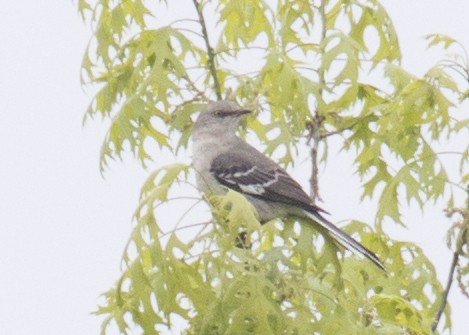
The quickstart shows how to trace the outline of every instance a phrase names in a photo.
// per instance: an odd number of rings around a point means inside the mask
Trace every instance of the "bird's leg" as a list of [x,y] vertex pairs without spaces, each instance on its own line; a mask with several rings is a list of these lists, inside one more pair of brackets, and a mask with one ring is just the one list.
[[245,231],[241,231],[237,236],[235,240],[236,244],[234,245],[238,248],[245,249],[251,249],[252,245],[248,240],[247,235],[249,234]]

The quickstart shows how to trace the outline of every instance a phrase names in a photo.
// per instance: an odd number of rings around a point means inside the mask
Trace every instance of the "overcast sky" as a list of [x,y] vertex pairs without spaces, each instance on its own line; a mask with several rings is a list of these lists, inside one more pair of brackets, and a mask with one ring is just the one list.
[[[0,311],[0,333],[5,334],[99,334],[100,318],[89,314],[95,310],[99,294],[108,289],[118,277],[120,258],[131,229],[131,216],[136,206],[140,187],[148,173],[131,158],[113,164],[103,179],[99,172],[98,163],[99,149],[108,123],[97,120],[82,128],[82,116],[93,94],[80,86],[79,73],[81,59],[91,32],[82,21],[71,1],[28,0],[24,1],[1,1],[0,6]],[[401,43],[404,67],[420,75],[443,54],[426,50],[423,35],[438,32],[453,36],[469,48],[469,0],[385,0],[384,4],[394,21]],[[436,264],[441,281],[445,281],[451,255],[444,244],[448,222],[437,207],[434,213],[422,218],[418,211],[407,214],[411,227],[395,233],[401,238],[416,241]],[[324,168],[321,183],[324,205],[337,219],[360,216],[358,204],[339,197],[337,192],[353,173],[344,174],[341,164]],[[467,334],[467,313],[469,305],[454,285],[451,297],[455,335]],[[297,171],[292,171],[300,180],[304,175]]]

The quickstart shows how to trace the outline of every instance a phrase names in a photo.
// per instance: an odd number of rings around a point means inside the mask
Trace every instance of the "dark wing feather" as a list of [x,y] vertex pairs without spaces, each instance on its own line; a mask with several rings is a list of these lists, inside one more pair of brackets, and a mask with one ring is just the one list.
[[236,191],[266,200],[276,202],[297,206],[306,210],[315,210],[319,212],[327,212],[312,204],[311,199],[302,189],[300,185],[275,163],[264,156],[258,157],[256,150],[255,152],[249,152],[252,159],[248,161],[244,158],[247,157],[241,152],[233,152],[222,154],[215,158],[213,162],[210,170],[219,183]]

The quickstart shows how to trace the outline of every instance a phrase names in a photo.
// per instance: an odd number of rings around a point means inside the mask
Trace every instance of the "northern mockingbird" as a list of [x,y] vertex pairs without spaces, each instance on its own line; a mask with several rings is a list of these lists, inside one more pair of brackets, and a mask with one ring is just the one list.
[[200,191],[209,194],[225,194],[227,188],[234,190],[243,194],[252,204],[256,209],[261,222],[265,222],[275,218],[282,218],[290,215],[307,218],[323,227],[332,238],[345,248],[363,255],[369,259],[380,268],[384,270],[384,265],[374,253],[355,240],[321,215],[327,212],[312,203],[311,198],[306,194],[298,183],[294,180],[275,162],[238,137],[236,133],[241,116],[251,111],[239,108],[235,103],[228,101],[218,101],[208,104],[207,108],[201,111],[194,125],[192,136],[193,148],[193,165],[197,174],[197,185]]

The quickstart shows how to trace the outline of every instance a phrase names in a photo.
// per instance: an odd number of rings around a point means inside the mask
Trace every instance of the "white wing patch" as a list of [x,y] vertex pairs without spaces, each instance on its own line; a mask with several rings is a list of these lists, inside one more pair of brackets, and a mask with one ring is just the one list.
[[256,168],[255,166],[245,171],[243,171],[237,172],[232,175],[232,177],[237,178],[247,176],[252,173],[253,173]]
[[265,186],[263,187],[268,187],[273,184],[277,182],[279,179],[279,175],[278,171],[275,171],[275,174],[272,179],[268,181],[261,185]]
[[[268,177],[272,178],[267,181],[263,182],[254,182],[258,177],[259,169],[255,166],[245,171],[237,172],[233,174],[225,174],[220,176],[225,178],[225,181],[231,184],[236,185],[244,192],[250,194],[261,195],[265,193],[265,189],[278,181],[279,177],[279,173],[277,171],[273,174]],[[252,176],[252,184],[243,183],[240,179],[247,176],[248,180],[250,176]]]
[[260,195],[266,192],[264,188],[263,185],[258,184],[254,184],[248,185],[239,184],[240,189],[244,192],[249,194],[253,194]]

